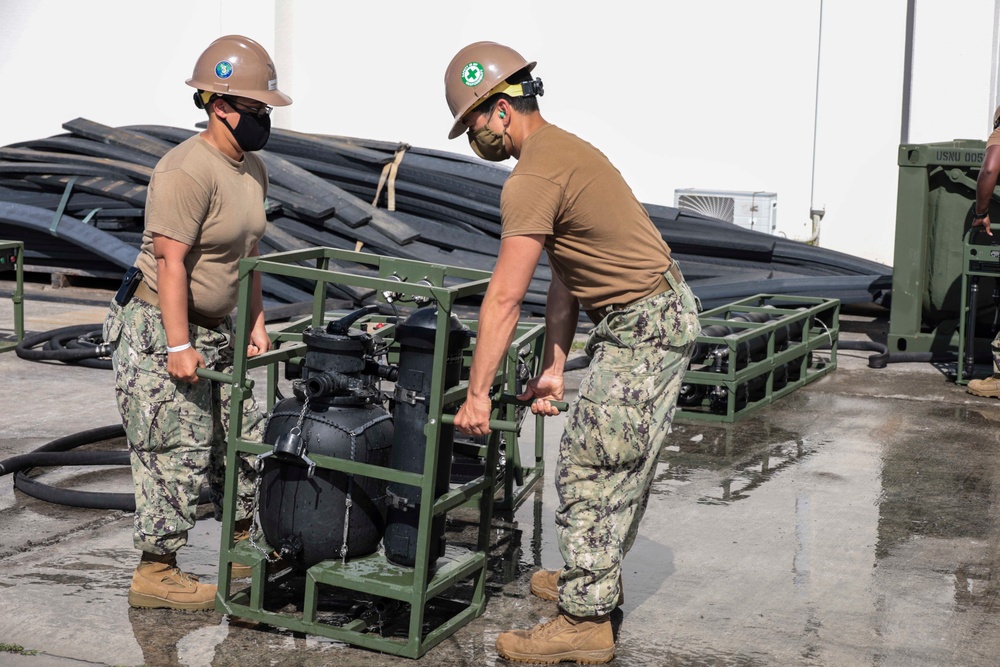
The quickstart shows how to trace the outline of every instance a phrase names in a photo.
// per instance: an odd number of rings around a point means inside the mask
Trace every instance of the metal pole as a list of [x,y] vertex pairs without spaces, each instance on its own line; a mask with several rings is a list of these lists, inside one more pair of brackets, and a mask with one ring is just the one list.
[[909,137],[912,79],[914,22],[916,0],[907,0],[907,7],[905,25],[904,63],[901,120],[900,143],[904,144],[909,142]]
[[820,0],[817,45],[817,57],[816,78],[814,108],[814,128],[812,150],[811,186],[810,197],[810,209],[814,209],[814,197],[816,165],[816,150],[818,130],[818,121],[820,68],[821,54],[822,30],[823,8],[823,0]]
[[993,35],[991,59],[991,80],[990,95],[991,105],[987,112],[988,116],[987,127],[992,127],[994,109],[1000,105],[1000,71],[1000,0],[995,0],[994,6]]

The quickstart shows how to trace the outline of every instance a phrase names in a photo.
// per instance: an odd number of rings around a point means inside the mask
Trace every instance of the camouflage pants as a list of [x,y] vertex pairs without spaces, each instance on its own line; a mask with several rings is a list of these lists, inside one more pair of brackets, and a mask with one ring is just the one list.
[[999,330],[991,344],[991,350],[993,361],[993,374],[1000,373],[1000,332]]
[[566,565],[560,576],[559,608],[580,617],[607,614],[617,605],[621,561],[634,541],[647,502],[656,464],[669,429],[683,375],[689,362],[694,340],[700,331],[695,298],[686,284],[666,275],[672,289],[613,312],[595,327],[586,346],[593,361],[579,391],[579,399],[570,406],[556,464],[556,486],[559,502],[556,518],[558,543]]
[[[187,542],[187,531],[194,526],[200,490],[207,478],[217,517],[221,515],[230,406],[230,387],[201,378],[196,384],[175,380],[167,372],[166,336],[159,309],[135,297],[123,308],[113,301],[104,324],[104,341],[115,348],[112,357],[116,380],[116,397],[128,441],[135,493],[134,544],[140,550],[156,554],[173,553]],[[214,331],[190,323],[189,330],[191,344],[202,354],[208,369],[231,373],[233,360],[231,326],[228,320]],[[236,503],[236,519],[249,517],[252,510],[254,471],[248,461],[241,458]],[[262,441],[264,419],[253,397],[243,404],[243,439]]]

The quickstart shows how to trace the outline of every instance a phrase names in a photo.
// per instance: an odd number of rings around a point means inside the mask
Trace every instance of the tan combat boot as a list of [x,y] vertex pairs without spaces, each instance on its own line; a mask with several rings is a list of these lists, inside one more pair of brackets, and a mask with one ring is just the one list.
[[984,379],[976,379],[970,380],[967,386],[967,392],[978,396],[985,397],[1000,398],[1000,374],[994,374],[989,377]]
[[183,610],[214,610],[217,586],[209,584],[201,584],[196,577],[183,572],[174,563],[149,561],[143,560],[136,568],[128,596],[130,606],[140,608],[163,608]]
[[[245,519],[236,521],[234,528],[234,546],[240,542],[249,539],[252,519]],[[231,576],[234,578],[248,578],[252,576],[252,566],[237,563],[231,563]]]
[[615,644],[611,623],[608,615],[598,617],[582,618],[561,613],[554,619],[540,624],[529,630],[514,630],[501,633],[496,640],[497,651],[505,659],[517,662],[551,664],[568,661],[586,664],[600,664],[610,662],[614,657]]
[[[532,576],[530,582],[530,592],[541,599],[551,601],[558,601],[558,580],[561,570],[538,570]],[[624,604],[624,591],[621,576],[619,578],[619,595],[617,603],[618,608]]]

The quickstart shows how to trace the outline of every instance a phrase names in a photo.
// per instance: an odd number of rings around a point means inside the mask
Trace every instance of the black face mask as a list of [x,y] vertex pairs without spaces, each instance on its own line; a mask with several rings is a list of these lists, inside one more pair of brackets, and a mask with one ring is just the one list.
[[269,115],[259,115],[235,110],[241,118],[235,129],[224,118],[222,121],[230,131],[240,148],[245,152],[252,152],[262,149],[268,141],[271,127]]

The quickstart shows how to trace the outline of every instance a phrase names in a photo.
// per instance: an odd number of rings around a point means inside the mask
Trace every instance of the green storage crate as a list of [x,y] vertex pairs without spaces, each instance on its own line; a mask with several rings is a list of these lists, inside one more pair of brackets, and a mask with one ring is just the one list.
[[[760,294],[700,313],[699,318],[702,328],[691,362],[683,377],[675,420],[679,422],[705,421],[714,422],[734,422],[836,369],[840,303],[838,299],[768,294]],[[830,352],[827,360],[813,353],[821,350]],[[750,321],[747,315],[759,315],[763,321]]]
[[[965,263],[964,237],[972,222],[977,177],[985,154],[985,142],[976,140],[957,140],[943,143],[900,145],[898,159],[899,169],[893,271],[893,285],[888,342],[889,352],[958,352],[962,303],[962,276]],[[993,278],[984,278],[980,284],[981,293],[991,294],[993,287]],[[981,309],[980,320],[992,319],[992,310]],[[991,204],[991,215],[995,217],[998,209]]]

